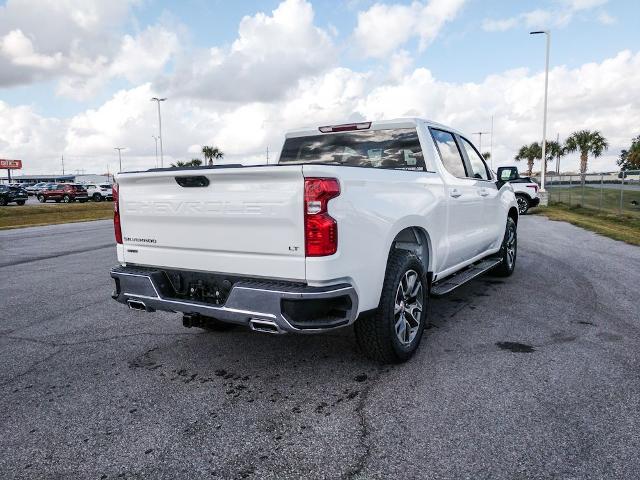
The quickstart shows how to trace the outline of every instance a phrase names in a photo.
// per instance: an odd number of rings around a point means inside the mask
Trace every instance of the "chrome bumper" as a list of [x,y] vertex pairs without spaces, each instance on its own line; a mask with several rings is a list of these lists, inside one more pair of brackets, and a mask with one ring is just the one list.
[[[162,270],[132,267],[116,267],[110,272],[117,285],[112,295],[115,300],[136,309],[151,311],[159,310],[184,313],[190,315],[200,315],[231,323],[248,326],[254,330],[275,333],[316,333],[342,327],[353,323],[356,319],[358,308],[358,300],[354,287],[348,284],[341,284],[324,287],[312,287],[300,284],[287,284],[266,281],[242,280],[234,283],[224,303],[220,305],[182,298],[175,298],[175,292]],[[328,316],[307,315],[312,319],[301,318],[299,313],[293,315],[291,310],[301,312],[295,307],[302,307],[303,315],[316,305],[321,307],[329,302],[337,307],[330,309],[332,315]]]

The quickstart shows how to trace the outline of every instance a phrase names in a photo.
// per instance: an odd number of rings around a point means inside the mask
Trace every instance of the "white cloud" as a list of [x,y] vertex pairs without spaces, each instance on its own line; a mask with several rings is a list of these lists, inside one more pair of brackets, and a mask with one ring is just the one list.
[[464,0],[430,0],[426,3],[415,1],[409,5],[377,3],[365,11],[358,13],[358,21],[353,36],[356,49],[367,57],[384,58],[413,37],[418,37],[420,50],[424,50],[438,34],[446,22],[453,20],[464,3]]
[[616,18],[610,15],[607,12],[603,11],[598,15],[598,21],[604,25],[611,25],[616,23]]
[[96,0],[11,0],[4,6],[0,7],[0,87],[26,84],[43,80],[60,79],[56,91],[60,95],[82,100],[91,97],[100,88],[113,78],[120,77],[134,83],[151,79],[161,71],[177,50],[178,41],[177,34],[165,26],[154,25],[135,35],[122,35],[120,31],[130,9],[139,0],[111,0],[107,2]]
[[[424,68],[413,68],[400,57],[404,75],[383,77],[373,71],[359,72],[344,68],[334,68],[301,79],[281,97],[266,101],[235,103],[172,97],[162,105],[165,163],[192,158],[203,144],[218,145],[226,154],[226,162],[264,163],[267,145],[275,160],[285,129],[359,120],[414,116],[427,117],[469,132],[488,129],[494,115],[494,166],[513,164],[513,157],[521,145],[540,140],[542,110],[543,72],[530,73],[525,69],[516,69],[489,76],[479,83],[454,83],[441,81]],[[88,172],[102,172],[109,163],[113,171],[116,157],[113,146],[129,147],[122,155],[126,169],[154,167],[154,142],[151,136],[157,133],[157,109],[148,99],[158,93],[148,84],[118,92],[101,107],[76,115],[68,121],[38,116],[30,107],[13,107],[0,103],[0,151],[3,156],[22,158],[30,173],[56,171],[62,152],[69,170],[84,169]],[[635,106],[640,95],[640,52],[623,51],[610,59],[572,69],[560,66],[550,71],[549,114],[549,138],[555,138],[556,131],[563,139],[578,128],[599,129],[612,146],[604,157],[589,162],[591,171],[613,170],[620,148],[626,148],[640,122],[640,112]],[[574,155],[563,160],[563,168],[577,169],[579,159]]]
[[300,78],[322,72],[337,62],[337,52],[328,32],[314,25],[314,13],[311,4],[304,0],[284,0],[270,15],[259,13],[253,16],[245,16],[240,23],[237,39],[226,49],[214,48],[189,58],[183,58],[176,72],[159,83],[159,87],[170,95],[220,100],[232,102],[263,101],[283,96],[287,89],[295,86]]
[[[501,19],[484,19],[482,23],[483,30],[492,32],[495,31],[504,31],[521,26],[531,28],[563,27],[569,24],[576,14],[582,11],[588,11],[605,4],[609,0],[562,0],[557,7],[550,9],[537,9],[525,12],[512,17]],[[601,23],[606,24],[612,23],[606,21],[611,18],[605,12],[601,12],[597,18]]]

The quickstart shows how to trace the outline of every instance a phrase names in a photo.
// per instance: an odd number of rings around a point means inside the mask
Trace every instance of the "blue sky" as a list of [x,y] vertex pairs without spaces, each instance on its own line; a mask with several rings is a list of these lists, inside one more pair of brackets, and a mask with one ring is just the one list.
[[[219,142],[231,157],[258,158],[260,150],[276,148],[284,130],[310,118],[310,110],[320,119],[371,118],[420,114],[468,130],[486,129],[492,114],[503,137],[496,136],[496,150],[510,163],[517,145],[538,139],[545,38],[527,35],[530,29],[547,28],[552,30],[550,112],[551,132],[565,136],[578,127],[603,129],[612,141],[611,152],[593,163],[593,168],[614,168],[616,155],[627,139],[638,134],[637,75],[640,45],[637,21],[640,16],[640,2],[629,0],[569,0],[523,1],[437,0],[393,1],[347,0],[183,1],[151,0],[10,0],[0,3],[0,109],[8,126],[0,136],[0,155],[32,156],[35,169],[46,168],[49,152],[63,152],[78,164],[107,161],[112,143],[132,145],[127,155],[138,165],[148,164],[154,119],[147,96],[168,95],[165,141],[169,157],[183,158],[196,153],[203,143]],[[246,143],[240,130],[247,124],[260,126],[260,137]]]

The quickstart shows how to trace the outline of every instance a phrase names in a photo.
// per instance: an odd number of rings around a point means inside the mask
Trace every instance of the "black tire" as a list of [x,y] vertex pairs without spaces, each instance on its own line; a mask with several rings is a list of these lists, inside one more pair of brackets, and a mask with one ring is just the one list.
[[17,205],[21,206],[25,205],[26,201],[25,200],[21,200],[16,202],[17,204]]
[[[508,217],[502,245],[500,251],[501,259],[501,263],[492,270],[491,273],[496,276],[507,277],[513,274],[515,267],[517,255],[517,227],[515,221],[510,217]],[[512,245],[508,244],[512,241]],[[510,236],[512,232],[513,237]]]
[[520,215],[526,215],[530,207],[530,203],[528,198],[524,195],[518,194],[517,193],[516,198],[518,206],[518,210]]
[[92,197],[95,202],[101,202],[103,200],[102,195],[101,195],[98,193],[94,193]]
[[44,203],[46,202],[46,198],[42,195],[38,195],[37,198],[40,203]]
[[0,206],[7,206],[8,202],[8,200],[6,198],[2,197],[0,199]]
[[[355,324],[355,332],[357,341],[364,354],[374,360],[385,363],[398,363],[406,361],[413,355],[419,346],[426,322],[426,312],[428,297],[428,286],[425,273],[421,262],[414,254],[405,250],[394,250],[389,257],[379,306],[374,312],[360,317]],[[413,291],[410,287],[409,296],[402,295],[405,290],[405,286],[411,287],[406,281],[411,272],[416,273]],[[405,307],[410,305],[414,306],[410,314]],[[402,310],[397,310],[398,304]]]
[[69,196],[69,195],[65,195],[62,197],[62,201],[65,203],[69,203],[73,201],[72,197]]

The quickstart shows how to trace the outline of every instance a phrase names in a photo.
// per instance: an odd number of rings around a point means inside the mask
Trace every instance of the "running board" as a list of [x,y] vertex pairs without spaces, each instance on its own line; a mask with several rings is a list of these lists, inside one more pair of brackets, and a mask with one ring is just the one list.
[[440,282],[436,282],[431,288],[431,296],[437,297],[445,295],[471,280],[500,264],[502,258],[490,257],[469,266],[457,273],[444,279]]

